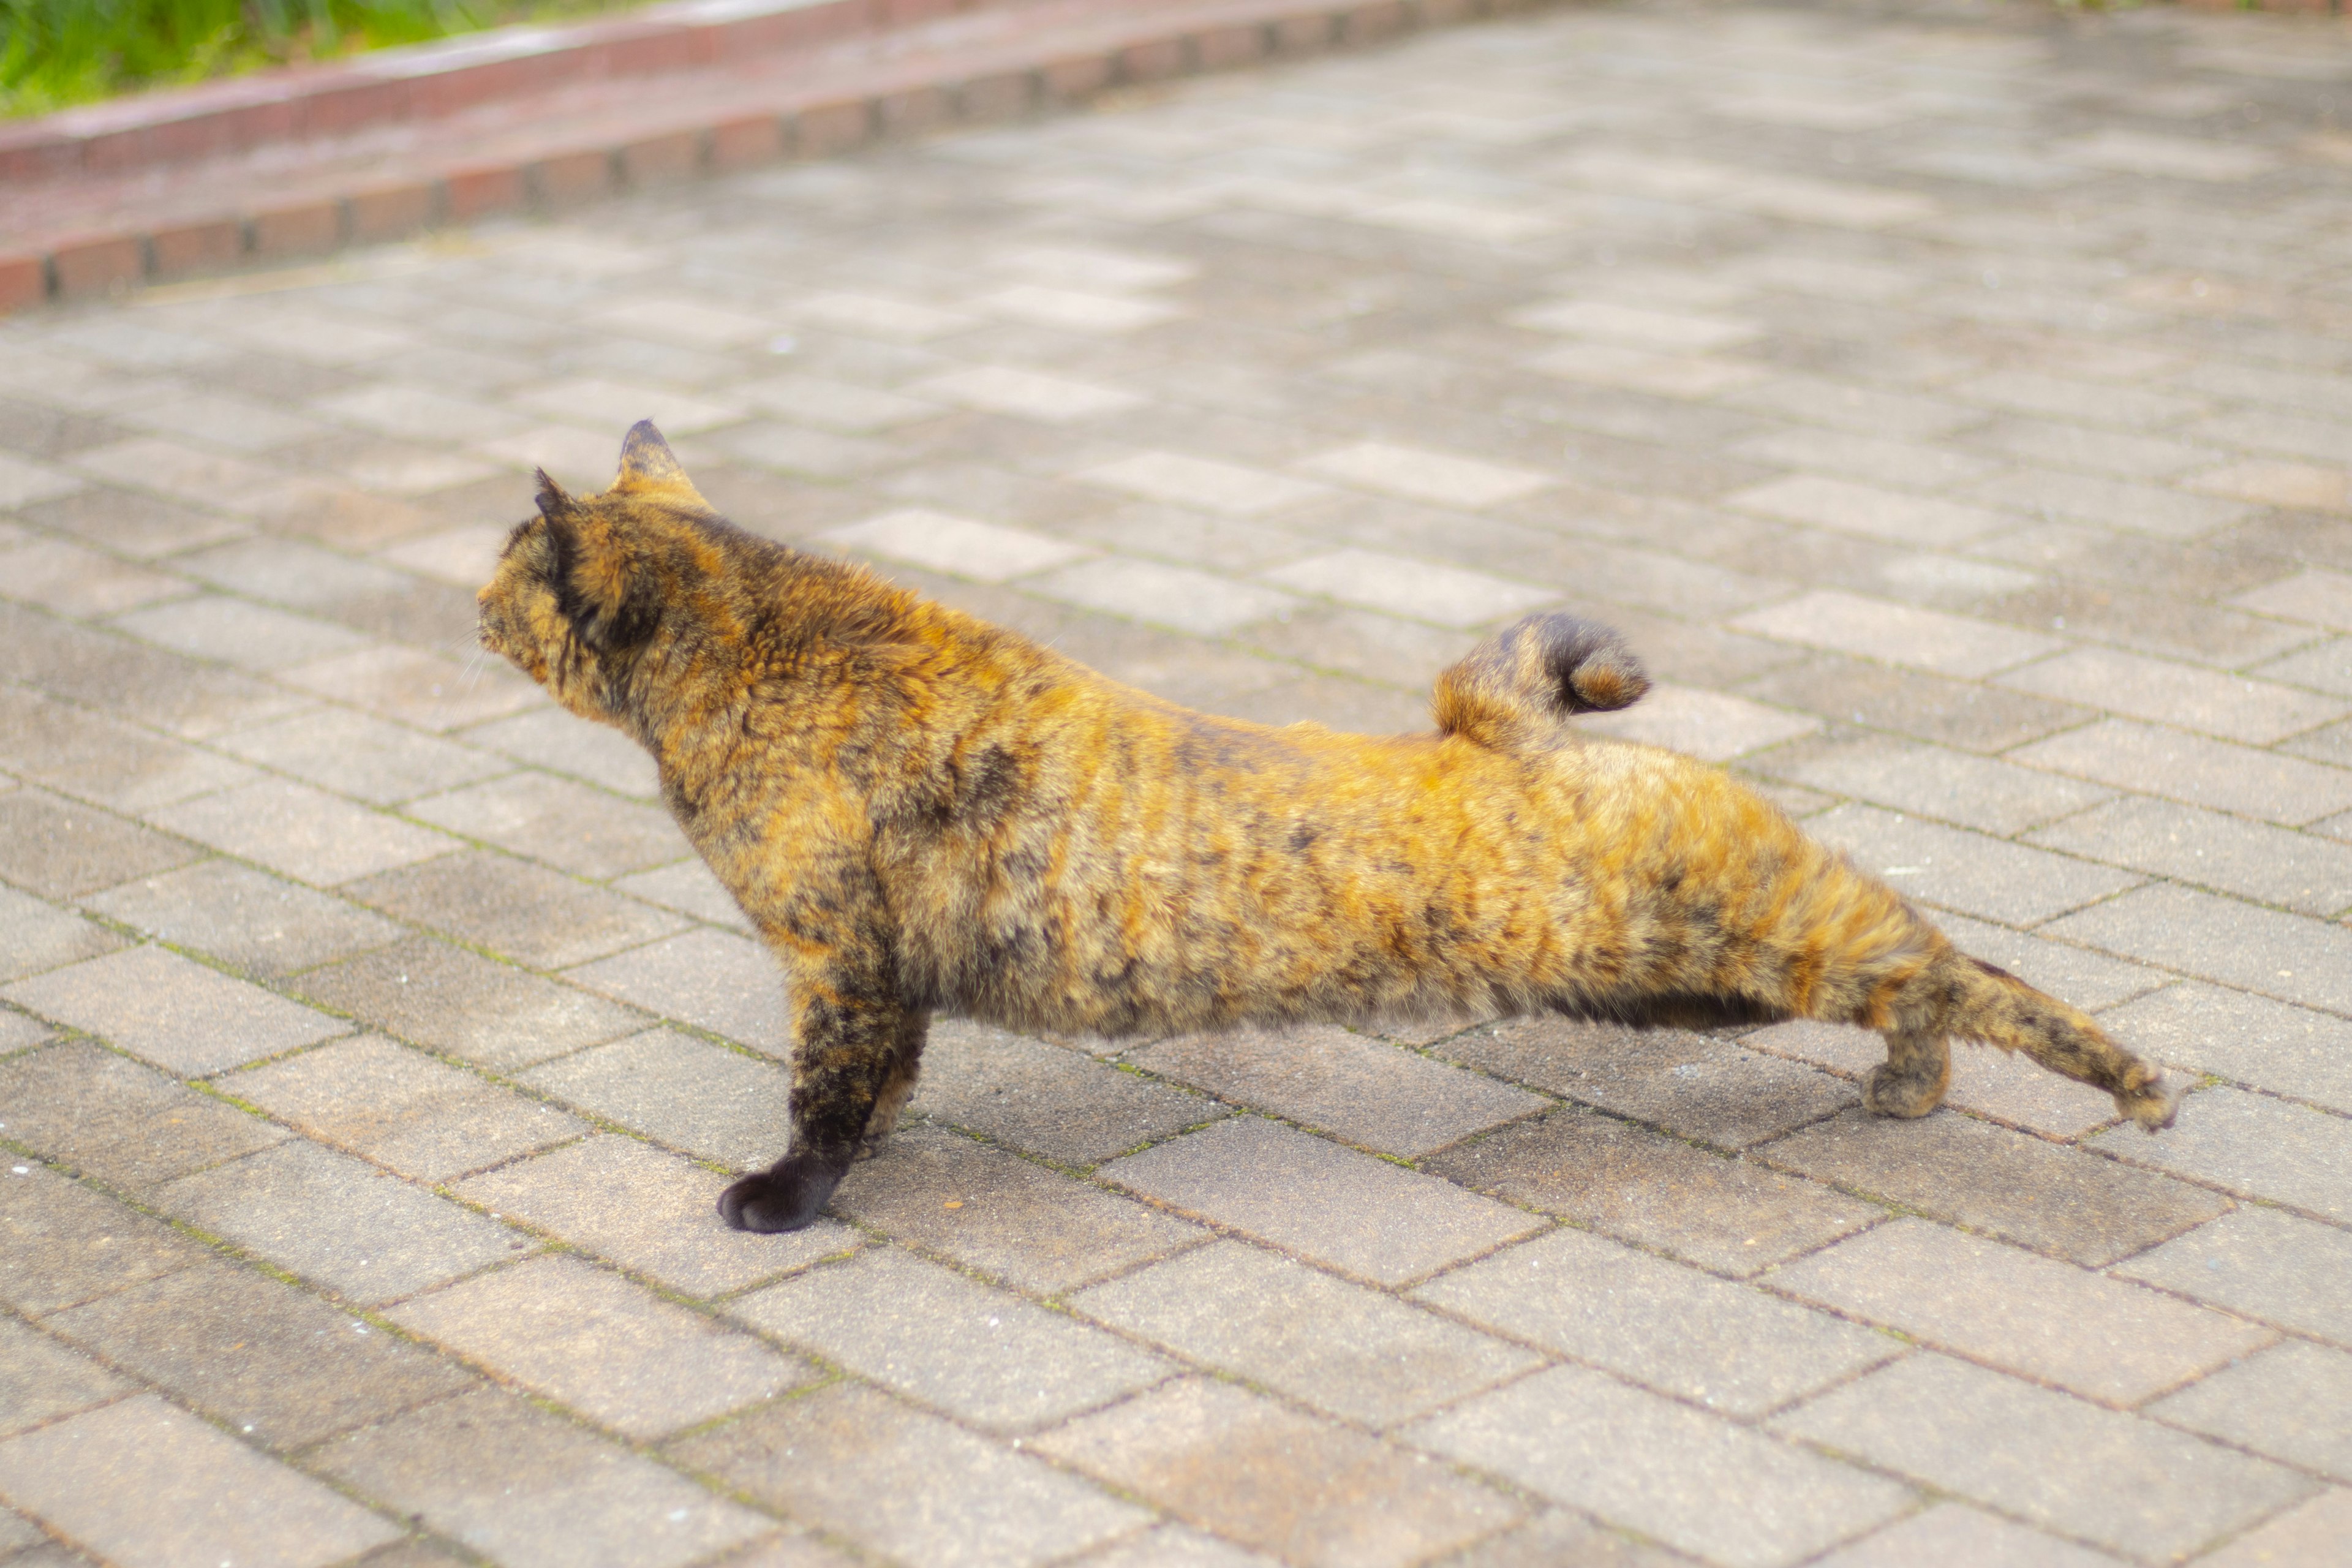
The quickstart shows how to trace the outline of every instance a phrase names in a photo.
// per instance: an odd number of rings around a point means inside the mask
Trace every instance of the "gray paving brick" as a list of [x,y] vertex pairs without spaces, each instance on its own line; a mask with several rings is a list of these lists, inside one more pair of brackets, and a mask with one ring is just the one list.
[[824,543],[886,560],[907,562],[936,571],[984,583],[1001,583],[1085,559],[1092,552],[1067,541],[925,508],[900,508],[816,536]]
[[1731,504],[1764,516],[1895,542],[1947,549],[2013,526],[2015,519],[1993,510],[1821,475],[1804,474],[1778,479],[1735,493],[1727,499]]
[[0,1060],[0,1085],[7,1089],[6,1136],[68,1168],[132,1192],[280,1142],[286,1131],[233,1106],[187,1089],[150,1068],[88,1041],[68,1041]]
[[2217,1194],[2073,1149],[1946,1111],[1916,1121],[1895,1121],[1850,1111],[1761,1148],[1756,1157],[1772,1165],[2093,1267],[2103,1265],[2172,1237],[2223,1211],[2227,1203]]
[[252,781],[255,771],[212,752],[19,689],[0,689],[0,763],[28,781],[43,784],[60,794],[117,811],[135,814]]
[[856,1248],[865,1240],[858,1230],[823,1217],[790,1236],[758,1235],[729,1229],[717,1213],[717,1200],[730,1178],[625,1136],[596,1134],[530,1159],[519,1161],[458,1183],[454,1191],[510,1223],[530,1226],[684,1296],[707,1298],[733,1292]]
[[467,746],[486,747],[508,758],[584,781],[611,793],[644,800],[657,799],[659,790],[657,767],[650,754],[631,739],[614,730],[582,720],[560,708],[534,709],[462,731],[461,737]]
[[1058,570],[1026,584],[1035,592],[1065,603],[1210,637],[1228,636],[1251,624],[1282,616],[1302,602],[1293,595],[1265,585],[1239,583],[1188,568],[1119,558],[1107,558]]
[[2157,989],[2173,978],[2161,971],[2122,961],[2091,950],[1943,911],[1934,923],[1963,951],[1996,963],[2041,988],[2094,1012]]
[[539,969],[577,964],[683,931],[687,921],[535,864],[482,851],[468,850],[347,884],[347,896],[422,926],[436,929]]
[[813,1379],[815,1370],[579,1258],[542,1256],[415,1297],[390,1310],[389,1316],[403,1327],[576,1411],[625,1436],[644,1441],[708,1420]]
[[1079,1560],[1089,1568],[1265,1568],[1276,1560],[1244,1549],[1181,1524],[1163,1524],[1109,1545]]
[[1912,1494],[1895,1483],[1784,1444],[1754,1430],[1624,1384],[1582,1367],[1560,1366],[1458,1406],[1407,1430],[1409,1441],[1462,1463],[1497,1474],[1548,1498],[1729,1568],[1755,1568],[1795,1563],[1906,1510]]
[[187,844],[140,826],[30,788],[20,788],[0,797],[0,878],[47,898],[68,899],[190,862],[202,853]]
[[1631,1535],[1599,1524],[1580,1512],[1549,1508],[1517,1528],[1492,1537],[1444,1560],[1446,1568],[1679,1568],[1692,1560],[1657,1545],[1637,1542]]
[[1108,1334],[893,1248],[869,1248],[844,1262],[803,1273],[730,1303],[731,1316],[951,1415],[1004,1434],[1030,1431],[1156,1384],[1174,1370],[1171,1363]]
[[1532,584],[1510,582],[1481,573],[1363,550],[1345,549],[1298,560],[1264,574],[1267,580],[1293,592],[1335,599],[1359,607],[1455,627],[1469,627],[1507,619],[1559,596],[1553,590]]
[[159,1208],[357,1303],[393,1300],[515,1255],[529,1243],[517,1233],[350,1157],[296,1140],[160,1187],[151,1197]]
[[1579,726],[1583,731],[1665,747],[1709,761],[1720,762],[1813,731],[1820,721],[1722,694],[1676,687],[1655,687],[1643,703],[1626,711],[1588,717]]
[[1255,1237],[1352,1275],[1383,1285],[1402,1284],[1538,1229],[1541,1223],[1522,1213],[1306,1133],[1254,1117],[1237,1117],[1105,1166],[1100,1176],[1177,1210]]
[[1511,1119],[1543,1110],[1548,1100],[1337,1027],[1320,1026],[1285,1031],[1255,1030],[1167,1039],[1128,1054],[1134,1065],[1234,1101],[1296,1120],[1375,1152],[1412,1159]]
[[2326,626],[2340,631],[2352,631],[2352,574],[2308,566],[2303,571],[2233,597],[2231,603],[2258,612]]
[[497,1562],[526,1568],[679,1568],[774,1531],[772,1520],[713,1495],[673,1471],[501,1391],[483,1390],[440,1402],[343,1437],[310,1456],[318,1467],[357,1490]]
[[1741,682],[1740,689],[1751,697],[1818,713],[1836,722],[1850,721],[1976,752],[1997,752],[2083,721],[2090,716],[2082,709],[1973,681],[1966,681],[1824,653],[1795,659]]
[[188,1267],[206,1255],[198,1244],[165,1225],[36,1163],[0,1163],[0,1235],[12,1257],[26,1265],[0,1274],[0,1299],[19,1312],[33,1315],[57,1310]]
[[1765,1285],[1861,1320],[1885,1325],[1917,1342],[2106,1403],[2127,1407],[2212,1371],[2268,1343],[2271,1336],[2255,1326],[2077,1268],[1927,1221],[1902,1218],[1769,1272]]
[[1900,1521],[1821,1560],[1824,1568],[1966,1568],[1971,1564],[1997,1562],[2016,1568],[2113,1568],[2116,1558],[1958,1503],[1946,1501]]
[[2147,1407],[2155,1417],[2345,1481],[2352,1473],[2352,1354],[2291,1341],[2248,1358]]
[[2189,983],[2157,991],[2104,1016],[2103,1024],[2161,1059],[2352,1114],[2352,1022],[2224,988]]
[[[1151,1515],[1033,1456],[994,1444],[856,1383],[840,1383],[759,1410],[740,1421],[688,1439],[670,1450],[679,1463],[719,1478],[744,1494],[890,1560],[938,1564],[942,1568],[1043,1564],[1134,1531]],[[919,1494],[932,1500],[920,1509],[876,1508],[877,1496]]]
[[855,1165],[835,1194],[834,1206],[856,1223],[1028,1291],[1054,1296],[1208,1239],[1201,1228],[942,1129],[916,1127],[897,1133],[876,1158]]
[[1906,605],[1895,605],[1834,590],[1817,590],[1793,600],[1749,612],[1728,623],[1733,629],[1814,647],[1884,660],[1941,674],[1969,678],[1987,676],[2057,649],[2057,639],[1994,624]]
[[1187,1379],[1045,1435],[1036,1447],[1086,1473],[1148,1500],[1190,1523],[1307,1568],[1346,1563],[1379,1568],[1420,1562],[1518,1521],[1524,1510],[1508,1499],[1347,1427],[1297,1414],[1230,1384]]
[[2122,721],[2107,721],[2032,744],[2011,754],[2018,762],[2124,788],[2164,795],[2196,805],[2296,826],[2352,805],[2352,770],[2332,768],[2287,756]]
[[2352,1120],[2228,1086],[2200,1090],[2186,1103],[2196,1114],[2184,1115],[2173,1136],[2147,1141],[2150,1146],[2141,1149],[2116,1136],[2121,1127],[2091,1140],[2091,1146],[2133,1163],[2163,1170],[2242,1195],[2286,1205],[2341,1223],[2352,1219]]
[[464,1369],[255,1270],[208,1258],[195,1266],[48,1316],[43,1322],[50,1331],[86,1347],[227,1426],[281,1451],[294,1449],[460,1391],[477,1380]]
[[399,1538],[400,1526],[147,1394],[0,1443],[0,1489],[26,1511],[113,1560],[131,1563],[212,1563],[242,1557],[302,1568],[338,1562]]
[[568,978],[586,988],[674,1019],[702,1027],[772,1055],[782,1055],[788,1041],[782,977],[773,959],[757,942],[721,931],[694,930],[571,970]]
[[320,1141],[343,1148],[417,1181],[436,1184],[580,1134],[585,1126],[570,1116],[381,1036],[362,1034],[221,1079],[221,1092],[262,1108]]
[[1826,844],[1847,852],[1864,870],[1881,876],[1909,899],[1993,921],[2031,926],[2137,886],[2143,879],[2131,873],[1873,808],[1847,805],[1807,821],[1808,831]]
[[134,1392],[136,1385],[48,1334],[10,1318],[0,1318],[0,1439]]
[[748,936],[753,934],[751,924],[732,896],[699,859],[689,859],[614,879],[611,887],[634,898],[679,911],[707,922],[728,927]]
[[2000,683],[2041,695],[2258,745],[2268,744],[2343,716],[2343,704],[2284,687],[2105,648],[2081,648],[2004,673]]
[[221,749],[315,785],[379,805],[394,805],[425,794],[450,789],[505,771],[503,763],[454,743],[371,715],[339,708],[315,707],[297,716],[226,733],[213,742]]
[[2112,797],[2109,791],[1992,759],[1874,737],[1853,736],[1780,748],[1756,762],[1759,770],[1816,789],[2001,836],[2074,814]]
[[604,879],[676,860],[692,852],[667,814],[654,807],[623,801],[569,781],[519,773],[414,802],[405,809],[417,818],[587,878]]
[[111,624],[135,636],[185,655],[226,663],[259,674],[367,646],[366,637],[340,625],[219,595],[207,595],[118,616]]
[[1340,1417],[1376,1426],[1391,1426],[1538,1366],[1540,1358],[1377,1293],[1237,1241],[1223,1241],[1083,1291],[1071,1300],[1074,1310],[1202,1364],[1233,1373]]
[[1721,1155],[1601,1115],[1564,1110],[1511,1127],[1425,1161],[1423,1169],[1507,1201],[1539,1209],[1640,1246],[1675,1255],[1717,1273],[1744,1277],[1859,1229],[1879,1218],[1884,1212],[1829,1188]]
[[291,781],[268,780],[149,813],[150,820],[169,830],[302,881],[329,886],[450,852],[462,846],[446,836]]
[[641,1031],[651,1020],[641,1012],[425,938],[413,938],[346,963],[305,973],[298,985],[303,994],[418,1045],[460,1057],[499,1071],[512,1071],[585,1046]]
[[789,1079],[780,1066],[671,1029],[656,1028],[544,1063],[520,1075],[520,1083],[688,1153],[741,1170],[763,1168],[781,1155],[786,1139]]
[[2311,920],[2173,885],[2156,883],[2053,922],[2046,930],[2054,936],[2291,1001],[2341,1012],[2352,1012],[2352,931],[2342,925]]
[[202,1075],[347,1032],[343,1022],[226,976],[158,946],[132,947],[0,989],[0,996],[35,1012],[103,1037],[122,1048],[178,1074]]
[[11,889],[0,888],[0,979],[16,980],[106,953],[124,945],[123,939],[102,927]]
[[1171,1133],[1226,1116],[1228,1110],[1215,1101],[1109,1067],[1080,1052],[964,1020],[949,1019],[934,1023],[909,1112],[968,1129],[1011,1147],[1075,1166],[1091,1166]]
[[[2310,1492],[2313,1483],[2285,1469],[2161,1426],[1938,1355],[1916,1355],[1830,1393],[1779,1419],[1780,1428],[2063,1534],[2087,1540],[2128,1556],[2160,1559],[2193,1551]],[[1907,1413],[1931,1405],[1940,1413],[1937,1422],[1918,1422]]]
[[2347,1281],[2352,1281],[2352,1243],[2340,1229],[2267,1207],[2242,1207],[2161,1246],[2117,1264],[2113,1271],[2283,1328],[2352,1347],[2352,1294],[2347,1294]]
[[2352,1489],[2331,1488],[2293,1509],[2287,1510],[2201,1560],[2210,1568],[2256,1568],[2261,1565],[2304,1561],[2326,1562],[2326,1554],[2336,1550],[2352,1524]]
[[1578,1230],[1559,1229],[1437,1279],[1415,1289],[1414,1299],[1516,1338],[1728,1415],[1752,1418],[1902,1352],[1900,1341]]
[[1970,498],[2017,511],[2150,533],[2171,539],[2188,539],[2212,532],[2245,517],[2250,510],[2244,504],[2211,496],[2189,494],[2176,489],[2095,475],[2022,467],[1973,486],[1967,491]]
[[1730,1150],[1745,1148],[1831,1114],[1857,1099],[1853,1088],[1828,1075],[1708,1036],[1671,1029],[1647,1031],[1545,1016],[1504,1020],[1449,1037],[1436,1045],[1433,1054]]
[[194,949],[251,973],[276,979],[336,959],[391,943],[404,934],[401,927],[347,902],[222,858],[119,886],[87,900],[88,907],[176,946]]
[[2352,849],[2312,836],[2171,803],[2137,797],[2117,801],[2030,834],[2031,842],[2314,914],[2333,915],[2352,907]]

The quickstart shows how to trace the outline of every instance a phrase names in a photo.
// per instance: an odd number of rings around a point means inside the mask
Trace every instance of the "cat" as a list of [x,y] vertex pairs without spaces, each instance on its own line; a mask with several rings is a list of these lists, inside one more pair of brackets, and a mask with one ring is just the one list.
[[770,542],[718,517],[649,421],[629,430],[611,489],[574,497],[541,473],[536,516],[515,527],[479,602],[479,642],[520,667],[573,714],[622,729],[654,754],[668,808],[783,968],[790,1018],[789,1144],[775,1164],[727,1188],[719,1210],[735,1228],[777,1232],[808,1225],[859,1152],[890,1131],[914,1085],[929,1016],[944,1010],[1017,1030],[1115,1037],[1292,1023],[1555,1012],[1638,1026],[1706,1026],[1807,1017],[1879,1030],[1888,1050],[1862,1091],[1872,1111],[1916,1118],[1938,1105],[1949,1080],[1948,1037],[1990,1043],[2111,1093],[2119,1112],[2152,1131],[2171,1123],[2179,1096],[2160,1068],[2116,1046],[2082,1012],[1955,948],[1894,890],[1804,835],[1789,816],[1718,769],[1656,747],[1592,736],[1566,721],[1638,700],[1648,679],[1615,633],[1566,614],[1536,614],[1488,639],[1436,679],[1433,732],[1364,738],[1307,722],[1276,728],[1197,713],[1118,684],[1024,638],[894,586],[867,569]]

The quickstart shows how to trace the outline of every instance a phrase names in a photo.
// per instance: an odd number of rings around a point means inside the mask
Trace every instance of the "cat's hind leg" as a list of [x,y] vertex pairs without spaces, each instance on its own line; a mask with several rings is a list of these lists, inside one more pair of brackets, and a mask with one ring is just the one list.
[[856,1157],[860,1160],[874,1158],[894,1129],[917,1083],[930,1016],[928,1012],[910,1012],[904,1015],[888,1073],[877,1094]]
[[1951,1060],[1948,1044],[1943,1033],[1932,1030],[1920,1031],[1887,1030],[1887,1060],[1870,1070],[1863,1086],[1864,1105],[1875,1114],[1899,1118],[1918,1118],[1938,1107],[1950,1083]]

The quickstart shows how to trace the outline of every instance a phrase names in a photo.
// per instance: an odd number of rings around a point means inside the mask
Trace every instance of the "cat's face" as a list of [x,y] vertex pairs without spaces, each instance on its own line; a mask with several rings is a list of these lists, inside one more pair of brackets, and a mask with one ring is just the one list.
[[651,423],[634,426],[625,442],[614,486],[599,494],[573,498],[541,472],[538,515],[514,529],[490,581],[478,594],[478,639],[483,647],[510,660],[575,714],[601,721],[625,724],[623,672],[660,631],[668,607],[680,602],[678,576],[699,552],[680,533],[678,513],[709,513]]

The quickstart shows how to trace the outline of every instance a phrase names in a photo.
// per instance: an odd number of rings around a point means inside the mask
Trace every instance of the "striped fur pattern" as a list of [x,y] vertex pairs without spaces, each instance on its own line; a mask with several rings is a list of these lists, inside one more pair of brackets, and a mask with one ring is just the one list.
[[1487,641],[1437,679],[1433,731],[1368,738],[1303,722],[1279,729],[1196,713],[1118,684],[1018,636],[898,589],[865,569],[795,552],[729,525],[701,499],[650,423],[631,430],[611,489],[572,497],[541,476],[538,516],[516,528],[480,603],[480,637],[578,715],[624,730],[656,758],[667,805],[784,970],[792,1028],[789,1145],[774,1168],[735,1184],[721,1204],[731,1225],[761,1231],[805,1226],[863,1145],[888,1131],[914,1083],[929,1016],[947,1011],[1023,1031],[1117,1037],[1286,1023],[1557,1012],[1647,1026],[1815,1018],[1882,1031],[1889,1055],[1865,1085],[1872,1110],[1921,1116],[1944,1095],[1950,1037],[1992,1043],[2113,1093],[2119,1111],[2152,1130],[2169,1123],[2176,1100],[2158,1068],[2114,1045],[2084,1014],[1958,952],[1893,890],[1809,838],[1784,814],[1718,770],[1662,749],[1580,734],[1567,718],[1637,700],[1648,683],[1615,634],[1563,614],[1533,616]]

